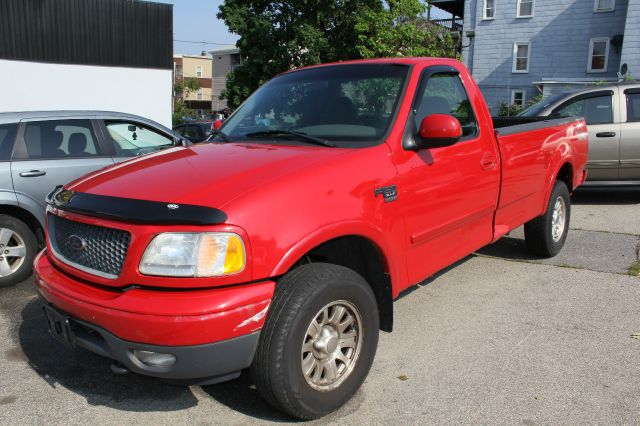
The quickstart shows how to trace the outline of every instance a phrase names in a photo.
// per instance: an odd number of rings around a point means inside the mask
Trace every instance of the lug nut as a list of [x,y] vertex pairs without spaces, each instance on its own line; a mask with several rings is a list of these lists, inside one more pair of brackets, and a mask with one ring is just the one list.
[[5,254],[9,254],[9,250],[5,250],[4,254],[5,252]]

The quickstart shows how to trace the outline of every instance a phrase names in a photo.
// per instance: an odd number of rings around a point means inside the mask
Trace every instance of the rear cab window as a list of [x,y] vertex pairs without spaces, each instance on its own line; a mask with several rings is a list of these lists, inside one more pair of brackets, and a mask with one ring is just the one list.
[[640,122],[640,88],[635,89],[629,89],[625,91],[626,98],[627,114],[627,122]]

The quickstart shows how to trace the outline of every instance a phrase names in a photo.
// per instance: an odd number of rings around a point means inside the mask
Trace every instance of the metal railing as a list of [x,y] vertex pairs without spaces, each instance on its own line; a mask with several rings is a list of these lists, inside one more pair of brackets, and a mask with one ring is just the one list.
[[450,31],[461,32],[463,28],[463,19],[459,18],[451,18],[449,19],[434,19],[430,20],[430,22],[441,27],[446,29]]

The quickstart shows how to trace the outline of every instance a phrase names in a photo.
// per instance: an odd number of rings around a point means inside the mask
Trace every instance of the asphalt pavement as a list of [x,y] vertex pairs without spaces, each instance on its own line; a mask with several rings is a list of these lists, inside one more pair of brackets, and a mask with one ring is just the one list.
[[[640,238],[640,189],[584,190],[574,195],[571,229],[564,251],[554,259],[540,260],[529,255],[524,245],[521,228],[407,292],[395,302],[395,332],[382,334],[372,371],[361,389],[344,408],[314,423],[347,424],[426,424],[435,423],[566,424],[591,423],[640,424],[640,278],[628,275],[629,267],[637,261]],[[72,352],[55,342],[47,333],[31,279],[12,288],[0,290],[0,424],[223,424],[286,423],[295,421],[266,406],[253,387],[247,373],[233,382],[203,387],[175,387],[138,375],[114,376],[109,370],[110,361],[83,351]]]

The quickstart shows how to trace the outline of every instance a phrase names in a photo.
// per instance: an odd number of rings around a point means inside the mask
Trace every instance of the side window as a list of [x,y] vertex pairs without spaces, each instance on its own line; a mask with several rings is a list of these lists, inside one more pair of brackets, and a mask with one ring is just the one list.
[[566,116],[583,116],[588,125],[613,123],[612,95],[608,95],[595,97],[578,99],[574,101],[556,108],[553,112],[553,115]]
[[10,161],[14,144],[17,127],[17,124],[4,124],[0,126],[0,161]]
[[53,120],[49,121],[29,122],[25,124],[24,136],[25,149],[17,156],[21,159],[57,159],[86,157],[99,155],[99,151],[96,138],[92,124],[90,120]]
[[186,125],[185,127],[184,136],[190,138],[196,138],[200,137],[199,132],[199,126],[197,125]]
[[174,142],[173,138],[162,134],[144,125],[132,122],[112,121],[106,121],[105,124],[109,134],[114,142],[114,146],[117,156],[134,156],[148,153],[174,146]]
[[627,122],[640,122],[640,93],[629,93],[626,95],[627,103]]
[[416,131],[424,118],[432,114],[446,114],[451,115],[458,119],[462,127],[464,137],[474,136],[477,132],[477,124],[471,104],[460,78],[457,74],[435,74],[429,78],[426,84],[418,107],[415,112],[416,121],[415,126]]

